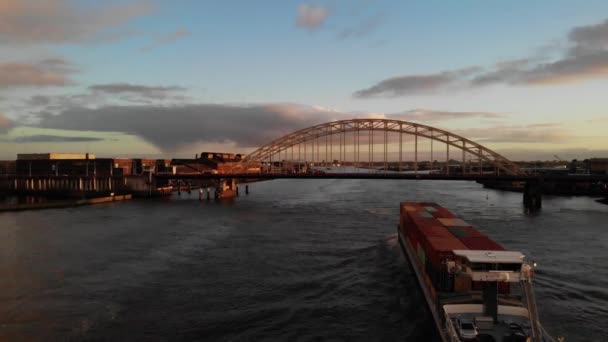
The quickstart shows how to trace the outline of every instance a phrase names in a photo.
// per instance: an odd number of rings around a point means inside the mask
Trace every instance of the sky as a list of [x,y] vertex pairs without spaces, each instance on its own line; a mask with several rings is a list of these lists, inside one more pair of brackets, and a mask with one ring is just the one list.
[[608,1],[428,1],[336,0],[314,1],[270,0],[266,1],[142,0],[1,0],[0,5],[0,159],[15,159],[17,153],[88,152],[101,156],[191,157],[204,150],[246,153],[287,133],[320,123],[349,118],[393,118],[436,126],[479,142],[513,160],[542,160],[608,157]]

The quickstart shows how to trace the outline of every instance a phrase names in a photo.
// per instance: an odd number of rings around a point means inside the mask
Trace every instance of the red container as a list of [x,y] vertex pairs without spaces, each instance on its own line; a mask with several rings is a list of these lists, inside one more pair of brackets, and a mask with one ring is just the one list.
[[421,241],[427,257],[433,266],[437,269],[440,269],[442,260],[454,260],[453,250],[460,250],[467,249],[466,246],[457,239],[452,237],[451,238],[439,237],[427,237],[423,240],[419,240]]
[[466,226],[468,227],[460,227],[464,230],[467,231],[470,237],[485,237],[487,236],[480,232],[478,230],[471,226]]
[[470,226],[455,226],[453,227],[447,227],[446,229],[450,231],[455,237],[461,239],[461,238],[476,237],[487,237],[472,227]]
[[443,208],[437,204],[433,202],[417,202],[420,206],[425,207],[430,207],[439,208]]
[[433,216],[437,218],[458,218],[458,216],[454,214],[445,208],[441,207],[438,207],[436,211],[432,212]]
[[411,210],[419,211],[423,210],[421,206],[417,203],[411,202],[401,202],[400,205],[400,213],[401,215],[405,215],[408,211],[409,213],[408,209]]
[[[400,219],[400,231],[407,236],[410,240],[410,242],[415,248],[416,244],[415,243],[418,239],[419,233],[416,224],[412,220],[408,212],[404,212]],[[412,212],[414,214],[416,213]]]
[[494,241],[484,236],[479,236],[477,237],[468,237],[459,239],[468,249],[473,250],[494,250],[501,251],[505,249]]
[[418,230],[421,235],[429,237],[453,238],[452,234],[448,231],[448,229],[442,226],[438,225],[420,225],[422,226],[418,226]]

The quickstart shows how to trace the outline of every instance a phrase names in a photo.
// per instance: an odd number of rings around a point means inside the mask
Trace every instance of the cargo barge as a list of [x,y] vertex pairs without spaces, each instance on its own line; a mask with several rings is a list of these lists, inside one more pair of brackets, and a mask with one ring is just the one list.
[[532,285],[534,266],[527,263],[523,254],[516,251],[508,251],[445,208],[433,203],[415,202],[403,202],[400,206],[399,243],[416,276],[433,318],[438,332],[437,340],[445,342],[464,341],[497,341],[501,342],[514,341],[554,341],[552,337],[544,330],[539,320]]

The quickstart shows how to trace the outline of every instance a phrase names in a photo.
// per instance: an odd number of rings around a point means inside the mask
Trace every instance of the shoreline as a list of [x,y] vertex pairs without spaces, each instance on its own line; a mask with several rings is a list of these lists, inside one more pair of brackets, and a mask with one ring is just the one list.
[[120,202],[132,199],[132,195],[128,194],[126,195],[121,195],[75,200],[63,200],[40,203],[28,204],[4,205],[0,207],[0,212],[24,211],[27,210],[39,210],[46,209],[63,208],[80,206],[97,204],[115,202]]

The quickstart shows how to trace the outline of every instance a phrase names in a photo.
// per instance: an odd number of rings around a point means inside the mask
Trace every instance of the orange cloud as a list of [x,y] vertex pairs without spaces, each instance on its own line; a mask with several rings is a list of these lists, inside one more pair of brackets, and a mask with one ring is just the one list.
[[13,127],[13,125],[12,121],[7,118],[3,113],[0,113],[0,133],[3,133],[7,131]]
[[298,13],[296,21],[296,25],[300,27],[306,28],[310,30],[318,29],[323,25],[329,14],[329,10],[326,7],[305,4],[301,4],[298,9]]
[[58,58],[53,58],[34,63],[20,63],[16,62],[0,64],[0,88],[34,86],[62,86],[72,83],[67,75],[76,71],[69,62]]
[[107,29],[119,26],[125,23],[131,18],[149,14],[155,9],[150,2],[142,0],[119,4],[99,6],[90,10],[76,6],[74,2],[66,0],[1,0],[0,5],[0,42],[12,44],[67,43],[72,43],[95,38]]

